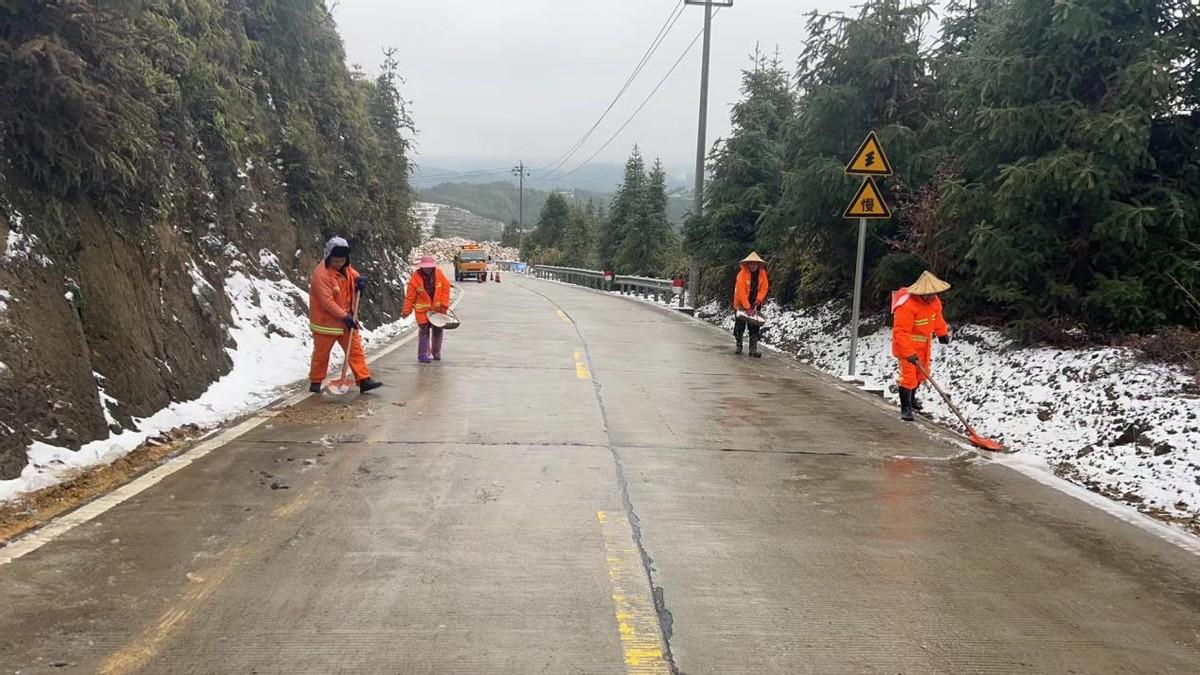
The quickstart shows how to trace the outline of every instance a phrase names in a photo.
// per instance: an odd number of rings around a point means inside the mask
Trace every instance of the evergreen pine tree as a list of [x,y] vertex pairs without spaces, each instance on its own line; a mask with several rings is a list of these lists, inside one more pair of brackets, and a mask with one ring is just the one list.
[[646,184],[645,166],[639,148],[635,145],[625,167],[623,181],[612,201],[607,219],[600,235],[598,246],[598,254],[600,265],[606,269],[614,269],[623,241],[634,221],[640,211]]
[[[940,161],[936,152],[922,152],[922,141],[939,130],[928,52],[922,45],[925,28],[934,15],[932,1],[866,0],[856,18],[813,14],[808,26],[810,37],[799,59],[796,112],[789,132],[784,187],[779,203],[762,218],[757,241],[772,250],[776,273],[771,282],[782,300],[818,301],[844,294],[852,283],[857,245],[857,222],[842,219],[842,212],[862,180],[843,175],[843,167],[869,130],[876,129],[897,175],[894,180],[879,181],[889,199],[892,183],[925,184]],[[868,269],[873,268],[897,230],[896,220],[872,222],[867,252]]]
[[633,219],[622,240],[618,254],[618,266],[622,273],[647,276],[658,276],[672,265],[671,255],[675,236],[667,217],[666,175],[660,160],[656,160],[654,167],[646,178],[642,199],[634,208]]
[[963,166],[963,178],[946,191],[940,213],[968,248],[965,257],[981,300],[1015,318],[1036,321],[1081,317],[1097,327],[1148,330],[1166,321],[1196,323],[1195,291],[1200,287],[1200,222],[1197,218],[1200,131],[1195,112],[1200,104],[1195,85],[1200,6],[1181,0],[1095,0],[1084,4],[1015,0],[957,8],[953,28],[969,35],[946,60],[957,139],[953,147]]
[[596,214],[594,202],[589,200],[585,206],[581,207],[575,204],[571,205],[567,228],[563,238],[563,251],[565,264],[572,266],[587,268],[594,264],[593,253],[595,244]]
[[732,107],[732,131],[729,138],[717,142],[709,158],[710,179],[706,186],[704,217],[689,219],[685,229],[687,250],[714,273],[703,275],[714,283],[703,283],[702,292],[706,295],[727,296],[733,281],[731,273],[737,260],[756,247],[758,224],[764,213],[779,200],[783,186],[786,130],[793,114],[794,102],[789,75],[776,55],[770,57],[755,51],[752,68],[742,72],[741,100]]
[[538,222],[531,236],[535,244],[540,247],[557,249],[561,248],[563,237],[566,230],[569,217],[569,206],[565,197],[559,193],[552,193],[547,198],[540,212]]

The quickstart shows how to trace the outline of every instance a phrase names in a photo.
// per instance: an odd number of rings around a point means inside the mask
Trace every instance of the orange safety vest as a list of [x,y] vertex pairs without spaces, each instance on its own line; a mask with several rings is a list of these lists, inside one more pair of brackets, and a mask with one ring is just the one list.
[[420,271],[414,271],[408,282],[406,297],[402,313],[403,316],[407,316],[415,310],[418,324],[423,325],[428,324],[428,312],[435,307],[450,307],[450,283],[440,269],[435,268],[435,288],[434,297],[430,298]]
[[904,292],[895,296],[893,304],[893,328],[892,351],[894,356],[903,359],[915,354],[928,361],[930,342],[933,335],[942,336],[948,335],[948,326],[943,317],[941,300],[935,295],[928,301]]
[[[734,310],[747,310],[752,308],[750,296],[751,274],[746,263],[742,263],[736,279],[733,298],[733,304]],[[753,307],[758,307],[764,304],[768,291],[769,282],[765,266],[760,265],[758,273],[758,281],[757,296],[754,300]]]
[[328,266],[322,260],[314,269],[310,284],[309,306],[310,310],[310,327],[313,333],[341,336],[345,331],[344,318],[353,314],[354,283],[360,275],[348,262],[342,273]]

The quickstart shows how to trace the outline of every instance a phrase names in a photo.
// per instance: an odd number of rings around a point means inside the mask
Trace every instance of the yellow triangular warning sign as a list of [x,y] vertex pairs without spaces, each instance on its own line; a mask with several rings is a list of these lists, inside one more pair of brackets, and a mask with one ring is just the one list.
[[851,161],[844,170],[846,174],[888,176],[892,175],[892,168],[874,131],[870,131]]
[[886,219],[891,217],[890,209],[880,195],[873,178],[867,176],[850,204],[844,212],[844,218],[867,218]]

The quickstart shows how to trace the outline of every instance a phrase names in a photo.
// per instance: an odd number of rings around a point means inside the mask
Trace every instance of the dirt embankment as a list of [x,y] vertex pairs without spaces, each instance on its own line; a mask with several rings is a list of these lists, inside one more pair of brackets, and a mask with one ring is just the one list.
[[[135,420],[199,395],[232,367],[234,342],[292,331],[307,334],[307,323],[290,314],[304,312],[304,289],[328,236],[350,238],[354,262],[372,284],[360,313],[369,325],[397,318],[405,251],[419,240],[411,219],[408,152],[413,124],[400,91],[400,64],[390,57],[372,75],[347,66],[342,43],[324,1],[298,0],[285,2],[160,3],[22,2],[20,11],[0,10],[0,207],[0,409],[0,480],[19,476],[32,442],[71,448],[134,428]],[[264,310],[292,319],[276,325]]]
[[[8,338],[0,342],[0,447],[0,480],[17,477],[26,463],[26,448],[35,441],[77,449],[84,443],[135,428],[135,418],[146,417],[174,402],[194,399],[232,367],[227,349],[236,346],[230,337],[231,310],[223,285],[231,270],[263,278],[287,277],[303,288],[319,255],[323,234],[292,225],[282,216],[263,218],[239,237],[220,237],[208,231],[202,237],[175,223],[160,223],[136,241],[92,214],[81,213],[77,221],[79,241],[74,255],[48,254],[40,236],[32,235],[30,222],[42,214],[13,207],[7,216],[0,209],[0,243],[14,242],[0,259],[0,329]],[[398,299],[402,297],[401,253],[380,242],[373,246],[363,244],[354,261],[380,290],[365,297],[362,313],[369,322],[393,321],[399,314]],[[13,213],[20,213],[21,227],[13,223]]]

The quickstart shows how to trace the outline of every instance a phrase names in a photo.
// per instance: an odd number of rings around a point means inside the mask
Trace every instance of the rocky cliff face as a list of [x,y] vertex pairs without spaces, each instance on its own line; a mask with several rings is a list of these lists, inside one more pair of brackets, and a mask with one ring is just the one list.
[[[408,125],[392,62],[376,79],[348,72],[336,32],[321,1],[192,3],[186,6],[154,0],[108,11],[83,3],[28,3],[18,9],[0,8],[0,65],[0,245],[0,434],[0,479],[15,477],[26,463],[25,450],[33,440],[70,448],[121,431],[170,403],[195,398],[230,368],[232,310],[225,286],[231,275],[290,280],[304,288],[328,235],[349,237],[355,263],[374,284],[361,310],[369,323],[398,318],[404,253],[418,238],[408,212],[406,144],[400,132]],[[297,312],[304,311],[303,298],[293,297]]]

